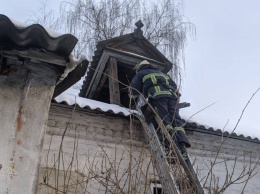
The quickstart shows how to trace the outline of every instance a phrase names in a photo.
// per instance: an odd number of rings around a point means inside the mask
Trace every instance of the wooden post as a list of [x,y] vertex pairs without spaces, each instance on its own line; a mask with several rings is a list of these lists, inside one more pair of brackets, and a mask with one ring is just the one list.
[[120,101],[120,94],[118,78],[117,60],[116,58],[110,57],[108,63],[108,71],[109,83],[109,87],[110,103],[113,104],[121,104]]
[[103,75],[102,76],[100,81],[94,94],[94,96],[98,97],[99,96],[102,89],[104,85],[108,78],[108,68],[106,68]]

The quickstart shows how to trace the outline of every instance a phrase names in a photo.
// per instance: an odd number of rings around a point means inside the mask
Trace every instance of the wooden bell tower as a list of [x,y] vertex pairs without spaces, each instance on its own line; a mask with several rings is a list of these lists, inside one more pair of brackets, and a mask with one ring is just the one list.
[[169,72],[173,65],[158,49],[143,36],[142,28],[144,25],[140,20],[135,23],[136,27],[133,33],[127,34],[117,37],[99,42],[97,43],[95,54],[92,59],[90,67],[79,95],[88,98],[108,103],[120,105],[125,107],[129,107],[128,87],[135,72],[133,69],[135,65],[143,60],[147,60],[151,63],[159,68],[165,73]]

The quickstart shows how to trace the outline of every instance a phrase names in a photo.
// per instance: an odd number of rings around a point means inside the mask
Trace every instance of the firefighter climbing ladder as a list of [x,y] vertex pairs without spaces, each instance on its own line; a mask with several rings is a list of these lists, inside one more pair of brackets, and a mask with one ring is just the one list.
[[149,144],[151,150],[153,163],[155,167],[161,183],[162,184],[163,192],[167,194],[186,194],[182,189],[182,187],[177,179],[179,178],[175,176],[173,170],[174,166],[181,165],[183,169],[185,176],[189,182],[189,186],[192,191],[188,193],[205,194],[198,180],[197,176],[189,159],[185,161],[179,151],[177,147],[173,142],[170,136],[165,127],[161,122],[158,116],[159,115],[155,115],[155,119],[161,129],[162,132],[170,143],[175,156],[179,159],[175,161],[175,165],[171,163],[166,155],[163,147],[156,132],[156,130],[152,122],[146,119],[145,113],[149,112],[149,106],[144,98],[140,96],[138,100],[137,107],[137,111],[140,113],[139,118],[142,124],[144,129],[144,133],[147,144]]

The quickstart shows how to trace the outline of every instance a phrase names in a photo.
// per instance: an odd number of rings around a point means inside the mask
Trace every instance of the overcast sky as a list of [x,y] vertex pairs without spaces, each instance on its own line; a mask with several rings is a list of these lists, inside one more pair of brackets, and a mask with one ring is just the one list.
[[[197,34],[195,40],[189,39],[185,54],[186,56],[186,72],[183,77],[183,95],[182,100],[191,103],[191,107],[182,111],[182,115],[188,117],[199,110],[215,102],[216,104],[193,117],[192,120],[211,126],[222,129],[228,121],[226,128],[229,131],[234,128],[246,104],[252,95],[260,86],[260,43],[259,39],[260,31],[260,1],[252,0],[245,1],[241,0],[185,0],[185,14],[187,18],[196,25]],[[260,104],[260,92],[258,92],[247,107],[238,127],[235,132],[257,137],[260,138],[260,127],[258,123]]]
[[[254,0],[184,0],[185,15],[196,27],[196,39],[189,38],[185,52],[186,66],[185,72],[183,72],[182,101],[191,103],[191,107],[181,110],[181,116],[188,118],[195,113],[213,103],[217,103],[196,115],[190,120],[222,130],[227,123],[225,130],[231,131],[235,126],[245,106],[254,92],[260,87],[260,45],[259,41],[260,29],[259,25],[260,21],[260,1]],[[4,14],[15,19],[23,22],[27,20],[33,9],[36,13],[42,1],[38,0],[25,0],[21,1],[13,0],[0,0],[0,13]],[[260,128],[258,124],[260,104],[260,91],[254,97],[246,109],[238,127],[235,132],[239,134],[243,134],[260,138]],[[51,0],[48,5],[53,9],[58,11],[60,0]]]

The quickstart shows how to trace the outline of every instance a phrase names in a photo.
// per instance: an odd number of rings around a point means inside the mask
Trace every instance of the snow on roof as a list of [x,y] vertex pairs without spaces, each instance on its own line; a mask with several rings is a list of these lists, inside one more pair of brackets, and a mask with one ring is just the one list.
[[[27,24],[16,20],[10,17],[9,18],[16,28],[21,29],[23,29],[28,27],[32,24]],[[61,36],[64,35],[60,33],[52,30],[45,27],[43,27],[45,30],[51,37],[56,38]]]
[[[58,96],[53,100],[58,103],[65,103],[68,105],[72,106],[76,104],[77,105],[82,108],[87,108],[93,110],[97,110],[103,112],[108,112],[121,115],[128,116],[131,114],[140,114],[136,111],[130,110],[124,107],[118,106],[119,105],[105,103],[98,101],[85,98],[77,96],[78,90],[71,87],[63,93]],[[249,136],[238,133],[233,132],[219,129],[217,128],[213,128],[206,125],[200,124],[196,122],[186,118],[186,119],[190,121],[186,123],[186,127],[191,128],[195,130],[212,134],[222,134],[225,136],[229,136],[238,139],[240,139],[257,143],[260,143],[260,141],[257,137],[253,136]]]
[[127,116],[128,116],[133,113],[138,113],[135,111],[133,111],[124,107],[119,106],[119,105],[104,103],[102,102],[76,96],[73,94],[67,93],[65,92],[61,94],[54,99],[56,103],[61,103],[63,102],[71,106],[76,104],[77,105],[82,108],[87,108],[93,110],[98,110],[102,112],[110,112],[116,114]]
[[76,37],[71,34],[62,34],[53,31],[38,24],[32,24],[28,25],[6,16],[0,13],[0,42],[2,47],[8,45],[8,48],[12,47],[22,49],[40,49],[42,53],[43,51],[47,51],[60,56],[65,57],[69,57],[76,44],[78,40]]
[[187,119],[188,121],[185,126],[188,128],[192,128],[199,131],[208,133],[213,134],[220,134],[226,137],[227,136],[237,139],[242,139],[253,142],[258,143],[260,143],[260,141],[256,136],[252,134],[248,134],[240,133],[236,131],[233,129],[230,130],[226,129],[220,129],[216,127],[214,127],[199,123],[195,121],[191,121],[192,120]]

